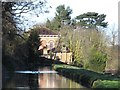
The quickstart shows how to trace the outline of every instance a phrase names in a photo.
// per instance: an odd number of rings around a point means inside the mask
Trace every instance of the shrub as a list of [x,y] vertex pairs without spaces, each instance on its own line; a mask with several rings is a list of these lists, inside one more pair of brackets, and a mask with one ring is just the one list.
[[88,63],[87,67],[88,65],[87,69],[89,69],[93,71],[99,72],[103,72],[105,69],[107,57],[107,55],[103,53],[102,52],[97,50],[98,49],[93,48],[91,51],[90,60],[89,58]]

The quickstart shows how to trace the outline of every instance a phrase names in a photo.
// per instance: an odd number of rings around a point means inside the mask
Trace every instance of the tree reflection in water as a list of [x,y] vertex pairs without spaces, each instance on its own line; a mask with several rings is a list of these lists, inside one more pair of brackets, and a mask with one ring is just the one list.
[[28,84],[30,88],[30,89],[34,89],[37,90],[38,86],[38,75],[36,74],[29,74],[28,78],[29,76],[29,79]]

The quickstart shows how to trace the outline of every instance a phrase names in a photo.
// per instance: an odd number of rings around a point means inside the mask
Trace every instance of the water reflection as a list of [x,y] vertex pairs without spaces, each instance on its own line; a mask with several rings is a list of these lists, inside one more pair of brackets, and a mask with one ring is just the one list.
[[36,74],[29,74],[28,77],[29,79],[28,84],[30,89],[35,89],[35,90],[39,87],[38,84],[38,75]]
[[[52,73],[54,72],[50,73],[50,72],[48,73],[48,71],[49,71],[53,70],[52,71],[54,70],[50,67],[42,67],[38,69],[38,72],[40,72],[44,71],[45,72],[43,73],[28,73],[28,70],[27,73],[23,72],[22,74],[22,72],[18,73],[19,72],[15,73],[15,74],[8,85],[7,86],[6,88],[13,88],[21,90],[28,89],[40,90],[38,89],[41,88],[84,88],[84,87],[77,83],[69,79],[57,74],[58,73]],[[47,73],[45,73],[46,70],[47,72]]]
[[[38,82],[39,88],[84,88],[84,87],[77,83],[69,79],[57,74],[51,73],[52,74],[48,73],[50,74],[39,74],[38,77]],[[47,71],[51,69],[47,67],[43,68],[38,69],[40,70],[47,70]]]
[[48,71],[15,71],[15,73],[19,73],[26,74],[39,74],[44,73],[42,74],[54,73],[58,73],[55,71],[50,71],[52,70]]

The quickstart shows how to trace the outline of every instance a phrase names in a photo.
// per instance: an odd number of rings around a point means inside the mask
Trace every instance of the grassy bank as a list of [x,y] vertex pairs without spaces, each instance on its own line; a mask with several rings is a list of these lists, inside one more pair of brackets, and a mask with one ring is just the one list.
[[119,81],[107,80],[97,80],[96,82],[95,80],[92,86],[94,88],[114,88],[118,87],[120,90],[120,82]]
[[[106,87],[109,88],[113,87],[111,86],[114,82],[115,86],[114,84],[113,88],[118,88],[118,84],[117,84],[120,79],[120,78],[119,78],[116,76],[109,75],[95,72],[88,70],[80,68],[73,66],[61,64],[56,64],[55,66],[54,64],[54,69],[60,73],[58,74],[60,74],[77,82],[82,84],[83,85],[87,87],[99,88],[98,83],[99,83],[101,88],[104,87],[102,88]],[[101,79],[101,83],[100,81]],[[109,84],[111,85],[108,85]]]

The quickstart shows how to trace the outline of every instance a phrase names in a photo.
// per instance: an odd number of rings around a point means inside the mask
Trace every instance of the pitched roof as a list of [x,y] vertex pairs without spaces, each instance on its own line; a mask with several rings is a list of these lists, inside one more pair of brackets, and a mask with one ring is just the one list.
[[58,34],[54,32],[47,28],[40,28],[39,33],[41,35],[58,35]]

